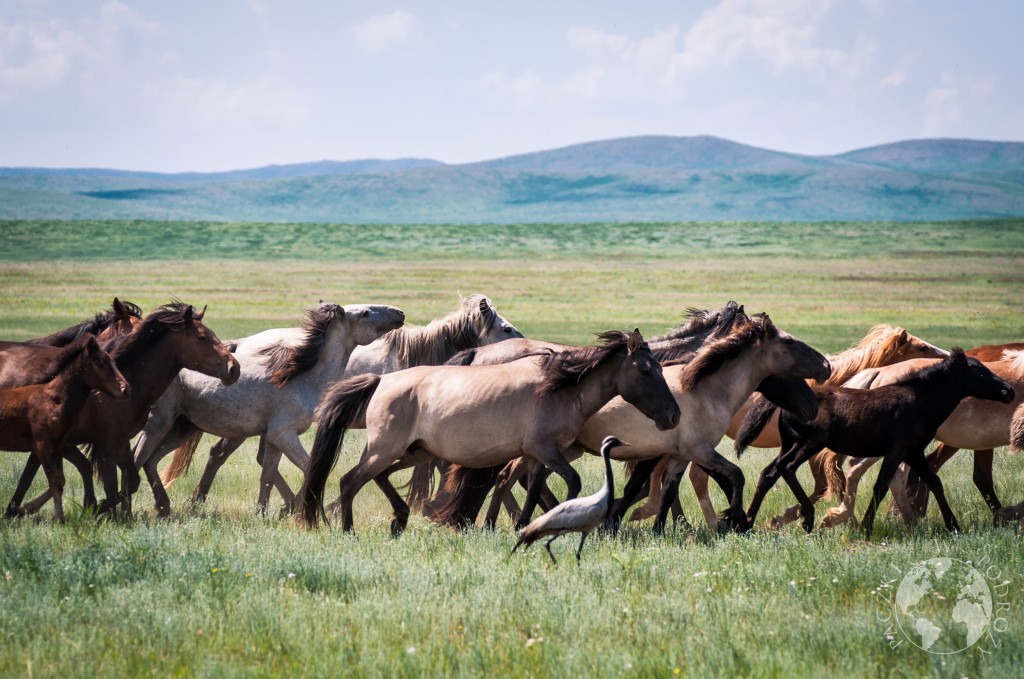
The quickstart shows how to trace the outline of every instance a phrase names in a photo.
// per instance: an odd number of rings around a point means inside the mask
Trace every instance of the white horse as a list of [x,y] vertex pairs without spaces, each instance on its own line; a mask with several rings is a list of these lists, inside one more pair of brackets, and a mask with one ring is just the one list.
[[395,307],[380,305],[352,305],[344,308],[338,305],[322,303],[310,311],[300,331],[302,341],[285,341],[236,356],[241,365],[241,377],[231,389],[224,388],[216,379],[184,369],[152,409],[149,419],[135,446],[135,463],[144,469],[153,490],[158,516],[167,516],[170,510],[169,499],[157,470],[159,459],[176,448],[189,449],[189,459],[205,431],[232,441],[263,434],[266,439],[259,503],[265,510],[271,485],[282,453],[303,471],[309,462],[298,436],[310,428],[315,410],[325,389],[341,376],[355,347],[367,344],[404,323],[404,313]]

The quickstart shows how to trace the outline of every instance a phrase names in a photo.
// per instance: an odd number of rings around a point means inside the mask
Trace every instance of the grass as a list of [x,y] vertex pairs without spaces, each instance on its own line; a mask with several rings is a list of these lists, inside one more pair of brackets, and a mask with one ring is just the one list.
[[[588,541],[580,567],[572,562],[573,538],[554,543],[562,565],[554,568],[540,549],[507,559],[515,537],[504,520],[497,532],[453,533],[414,516],[406,535],[390,538],[388,503],[370,486],[356,499],[356,535],[298,530],[292,522],[255,516],[255,444],[249,441],[225,466],[205,507],[191,510],[186,503],[205,456],[171,490],[174,518],[156,522],[147,490],[137,495],[135,523],[100,523],[76,513],[67,526],[55,526],[50,511],[28,521],[0,521],[0,676],[238,675],[675,676],[879,675],[1016,676],[1024,659],[1024,555],[1017,530],[991,527],[991,517],[971,482],[970,455],[957,456],[942,472],[949,499],[967,532],[947,536],[934,509],[921,527],[909,529],[884,514],[870,543],[853,528],[804,535],[798,528],[724,537],[678,530],[657,539],[646,524]],[[686,306],[716,306],[733,297],[827,352],[845,348],[877,321],[899,322],[918,335],[941,345],[1010,341],[1023,335],[1019,311],[1024,222],[912,224],[798,224],[575,225],[570,227],[345,227],[237,224],[61,223],[0,223],[0,337],[27,338],[73,323],[119,294],[149,309],[173,295],[210,307],[207,321],[225,339],[296,322],[302,308],[322,297],[341,302],[380,301],[397,304],[418,324],[454,308],[456,293],[485,292],[526,335],[584,343],[595,330],[638,325],[652,335],[675,323]],[[905,643],[892,649],[876,594],[918,562],[942,555],[998,565],[1009,584],[1006,632],[954,656],[929,655]],[[1024,500],[1024,456],[996,455],[997,489],[1005,502]],[[0,460],[0,489],[13,490],[25,456],[11,453]],[[586,493],[600,485],[601,466],[592,458],[578,463]],[[768,518],[792,502],[786,488],[771,491],[761,515]],[[740,463],[750,482],[769,459],[768,451],[752,451]],[[339,467],[353,465],[364,438],[358,432],[347,442]],[[684,509],[694,522],[701,516],[691,493],[684,490]],[[191,230],[211,247],[188,249],[183,236]],[[80,498],[80,483],[71,473],[67,498]],[[300,475],[290,467],[286,476],[295,487]]]

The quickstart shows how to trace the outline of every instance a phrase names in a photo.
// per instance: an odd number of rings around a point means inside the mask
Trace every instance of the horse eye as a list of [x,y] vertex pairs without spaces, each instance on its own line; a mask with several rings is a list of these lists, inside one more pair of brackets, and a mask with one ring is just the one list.
[[650,376],[651,374],[651,370],[645,368],[640,370],[641,375],[646,376]]
[[504,330],[504,332],[510,334],[512,331],[511,327],[505,327]]
[[363,317],[367,317],[370,315],[370,311],[368,310],[364,310],[362,314]]

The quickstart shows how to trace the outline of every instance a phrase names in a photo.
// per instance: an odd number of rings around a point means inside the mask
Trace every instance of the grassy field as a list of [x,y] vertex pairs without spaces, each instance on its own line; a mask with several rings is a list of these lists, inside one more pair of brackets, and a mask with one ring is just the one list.
[[[908,531],[894,516],[883,516],[870,543],[855,528],[804,535],[798,528],[722,537],[678,530],[656,539],[645,524],[589,542],[580,568],[571,562],[571,539],[554,547],[565,563],[555,568],[540,550],[507,559],[514,537],[506,522],[495,532],[453,533],[414,517],[405,536],[390,538],[388,503],[370,486],[356,500],[356,534],[300,531],[291,521],[257,517],[255,447],[250,441],[225,467],[206,506],[191,510],[185,502],[200,473],[203,459],[170,490],[175,516],[167,522],[153,520],[147,489],[136,498],[137,521],[111,524],[75,516],[67,526],[54,526],[48,509],[38,519],[0,522],[0,674],[7,676],[214,675],[707,676],[1017,676],[1024,659],[1024,559],[1018,530],[994,527],[971,479],[970,455],[956,457],[942,472],[951,503],[966,534],[947,536],[934,509],[922,526]],[[969,346],[1024,338],[1018,299],[1023,286],[1024,220],[927,224],[703,224],[434,227],[385,227],[192,223],[0,222],[0,338],[28,338],[74,323],[120,295],[149,309],[173,296],[210,308],[206,320],[224,339],[292,323],[315,301],[394,303],[420,324],[455,307],[458,293],[485,292],[527,336],[584,343],[598,330],[639,326],[647,335],[663,332],[690,306],[709,307],[735,299],[827,352],[846,348],[876,322],[896,322],[936,344]],[[878,603],[914,564],[940,555],[999,567],[1007,629],[961,653],[935,656],[887,635],[884,609]],[[1024,499],[1024,456],[996,455],[997,490],[1007,503]],[[0,489],[11,493],[25,456],[11,453],[0,460]],[[586,493],[600,485],[601,468],[593,459],[579,463]],[[761,514],[767,518],[792,502],[782,486],[770,493]],[[741,461],[749,483],[771,456],[756,450]],[[357,433],[347,442],[339,467],[352,465],[364,439]],[[692,521],[700,516],[691,492],[684,491],[684,507]],[[80,483],[72,477],[68,497],[80,497]],[[300,474],[286,471],[294,487]]]

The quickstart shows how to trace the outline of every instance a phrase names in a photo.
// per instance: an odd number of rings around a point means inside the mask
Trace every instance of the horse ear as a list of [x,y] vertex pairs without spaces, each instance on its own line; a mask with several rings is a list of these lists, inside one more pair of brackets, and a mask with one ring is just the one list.
[[644,341],[642,335],[637,327],[630,335],[627,342],[627,350],[629,353],[633,353],[643,345]]
[[967,363],[967,358],[964,350],[960,347],[953,347],[950,351],[950,359],[953,364],[963,363]]
[[203,305],[205,306],[199,311],[194,314],[194,316],[195,320],[199,321],[203,318],[205,314],[207,309],[207,305]]
[[490,308],[489,302],[486,297],[482,297],[480,301],[480,312],[485,315],[489,312]]
[[194,307],[188,305],[185,310],[183,314],[183,319],[185,323],[190,323],[193,321]]
[[902,328],[899,336],[899,340],[902,344],[903,343],[907,342],[909,334],[907,330]]
[[84,349],[86,353],[92,355],[98,353],[100,349],[98,342],[94,334],[88,334],[86,340]]
[[113,298],[112,307],[116,318],[123,321],[128,320],[129,316],[127,309],[121,302],[118,297]]

